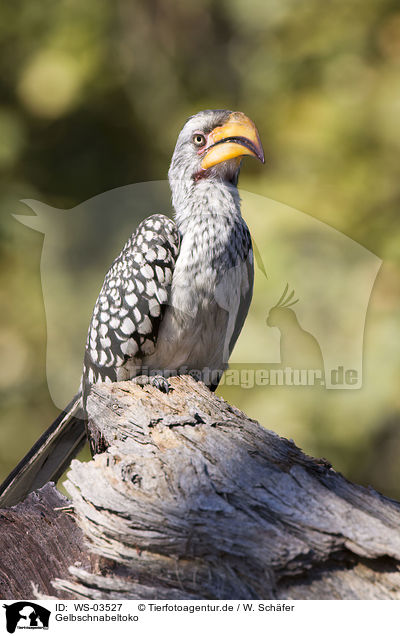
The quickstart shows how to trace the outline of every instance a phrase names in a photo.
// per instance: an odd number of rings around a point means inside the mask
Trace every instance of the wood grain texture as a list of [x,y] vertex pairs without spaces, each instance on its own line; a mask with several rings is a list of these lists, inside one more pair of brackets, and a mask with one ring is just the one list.
[[12,508],[0,510],[0,599],[34,599],[36,588],[44,595],[68,598],[65,594],[58,593],[52,585],[52,580],[58,576],[67,576],[69,572],[68,568],[74,563],[88,568],[90,562],[94,563],[84,545],[84,537],[71,516],[65,509],[66,506],[70,507],[70,502],[56,490],[53,484],[47,484],[43,488],[27,497],[25,501]]
[[[2,598],[31,598],[34,583],[37,598],[153,599],[400,599],[400,504],[366,488],[350,483],[325,461],[306,456],[295,444],[266,429],[189,377],[171,378],[171,392],[166,395],[150,385],[142,387],[132,382],[94,385],[88,400],[89,425],[104,451],[86,464],[73,460],[66,484],[71,503],[48,485],[14,508],[0,511],[0,594]],[[69,504],[75,515],[59,508]]]
[[326,462],[308,457],[291,442],[263,428],[189,377],[171,378],[172,391],[167,395],[150,386],[141,387],[129,382],[94,386],[88,401],[90,425],[103,441],[105,451],[86,465],[74,460],[66,485],[74,506],[78,525],[88,539],[91,551],[113,564],[101,577],[75,567],[71,579],[56,582],[58,589],[90,598],[266,598],[289,599],[315,598],[376,599],[400,598],[400,505],[369,489],[350,483]]

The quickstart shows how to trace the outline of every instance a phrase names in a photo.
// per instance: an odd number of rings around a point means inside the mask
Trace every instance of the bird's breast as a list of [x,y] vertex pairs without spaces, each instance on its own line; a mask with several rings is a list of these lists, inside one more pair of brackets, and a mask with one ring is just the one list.
[[250,247],[243,253],[242,227],[214,233],[213,239],[203,230],[183,237],[180,253],[175,266],[168,306],[161,324],[154,353],[142,362],[146,365],[158,369],[180,369],[184,366],[190,370],[201,370],[205,368],[225,370],[230,352],[230,344],[241,301],[251,285],[249,278],[248,261]]

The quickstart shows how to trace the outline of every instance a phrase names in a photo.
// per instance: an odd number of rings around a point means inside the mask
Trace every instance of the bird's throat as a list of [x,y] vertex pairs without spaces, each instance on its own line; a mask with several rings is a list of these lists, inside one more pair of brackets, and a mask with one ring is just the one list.
[[190,229],[192,232],[196,224],[203,226],[208,224],[220,228],[232,226],[236,222],[241,222],[240,198],[236,185],[226,181],[203,179],[196,182],[187,183],[182,181],[171,183],[172,198],[175,214],[175,221],[182,236]]

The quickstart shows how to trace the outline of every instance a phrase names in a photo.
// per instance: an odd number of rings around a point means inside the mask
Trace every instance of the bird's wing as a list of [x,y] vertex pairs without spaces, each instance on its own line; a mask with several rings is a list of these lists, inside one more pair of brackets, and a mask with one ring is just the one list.
[[229,344],[229,357],[239,336],[248,313],[253,294],[254,274],[254,259],[252,247],[252,243],[250,234],[247,229],[242,240],[242,245],[240,251],[240,259],[242,263],[242,270],[243,272],[240,293],[239,305],[237,310],[233,332]]
[[127,243],[108,271],[94,309],[88,333],[84,362],[83,383],[83,392],[85,396],[90,384],[105,381],[115,382],[121,376],[120,371],[126,364],[128,360],[137,359],[139,363],[141,358],[149,355],[154,351],[159,328],[168,299],[175,263],[179,252],[180,236],[175,223],[170,219],[162,215],[153,215],[142,222]]

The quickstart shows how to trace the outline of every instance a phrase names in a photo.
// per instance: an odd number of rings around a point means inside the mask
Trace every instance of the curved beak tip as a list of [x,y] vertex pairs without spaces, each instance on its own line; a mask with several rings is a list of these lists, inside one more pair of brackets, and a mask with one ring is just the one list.
[[255,124],[244,113],[238,112],[233,112],[229,117],[225,124],[214,129],[210,135],[209,141],[211,142],[205,153],[202,163],[202,168],[205,169],[222,162],[235,157],[252,156],[258,159],[264,164],[265,160],[263,148]]

